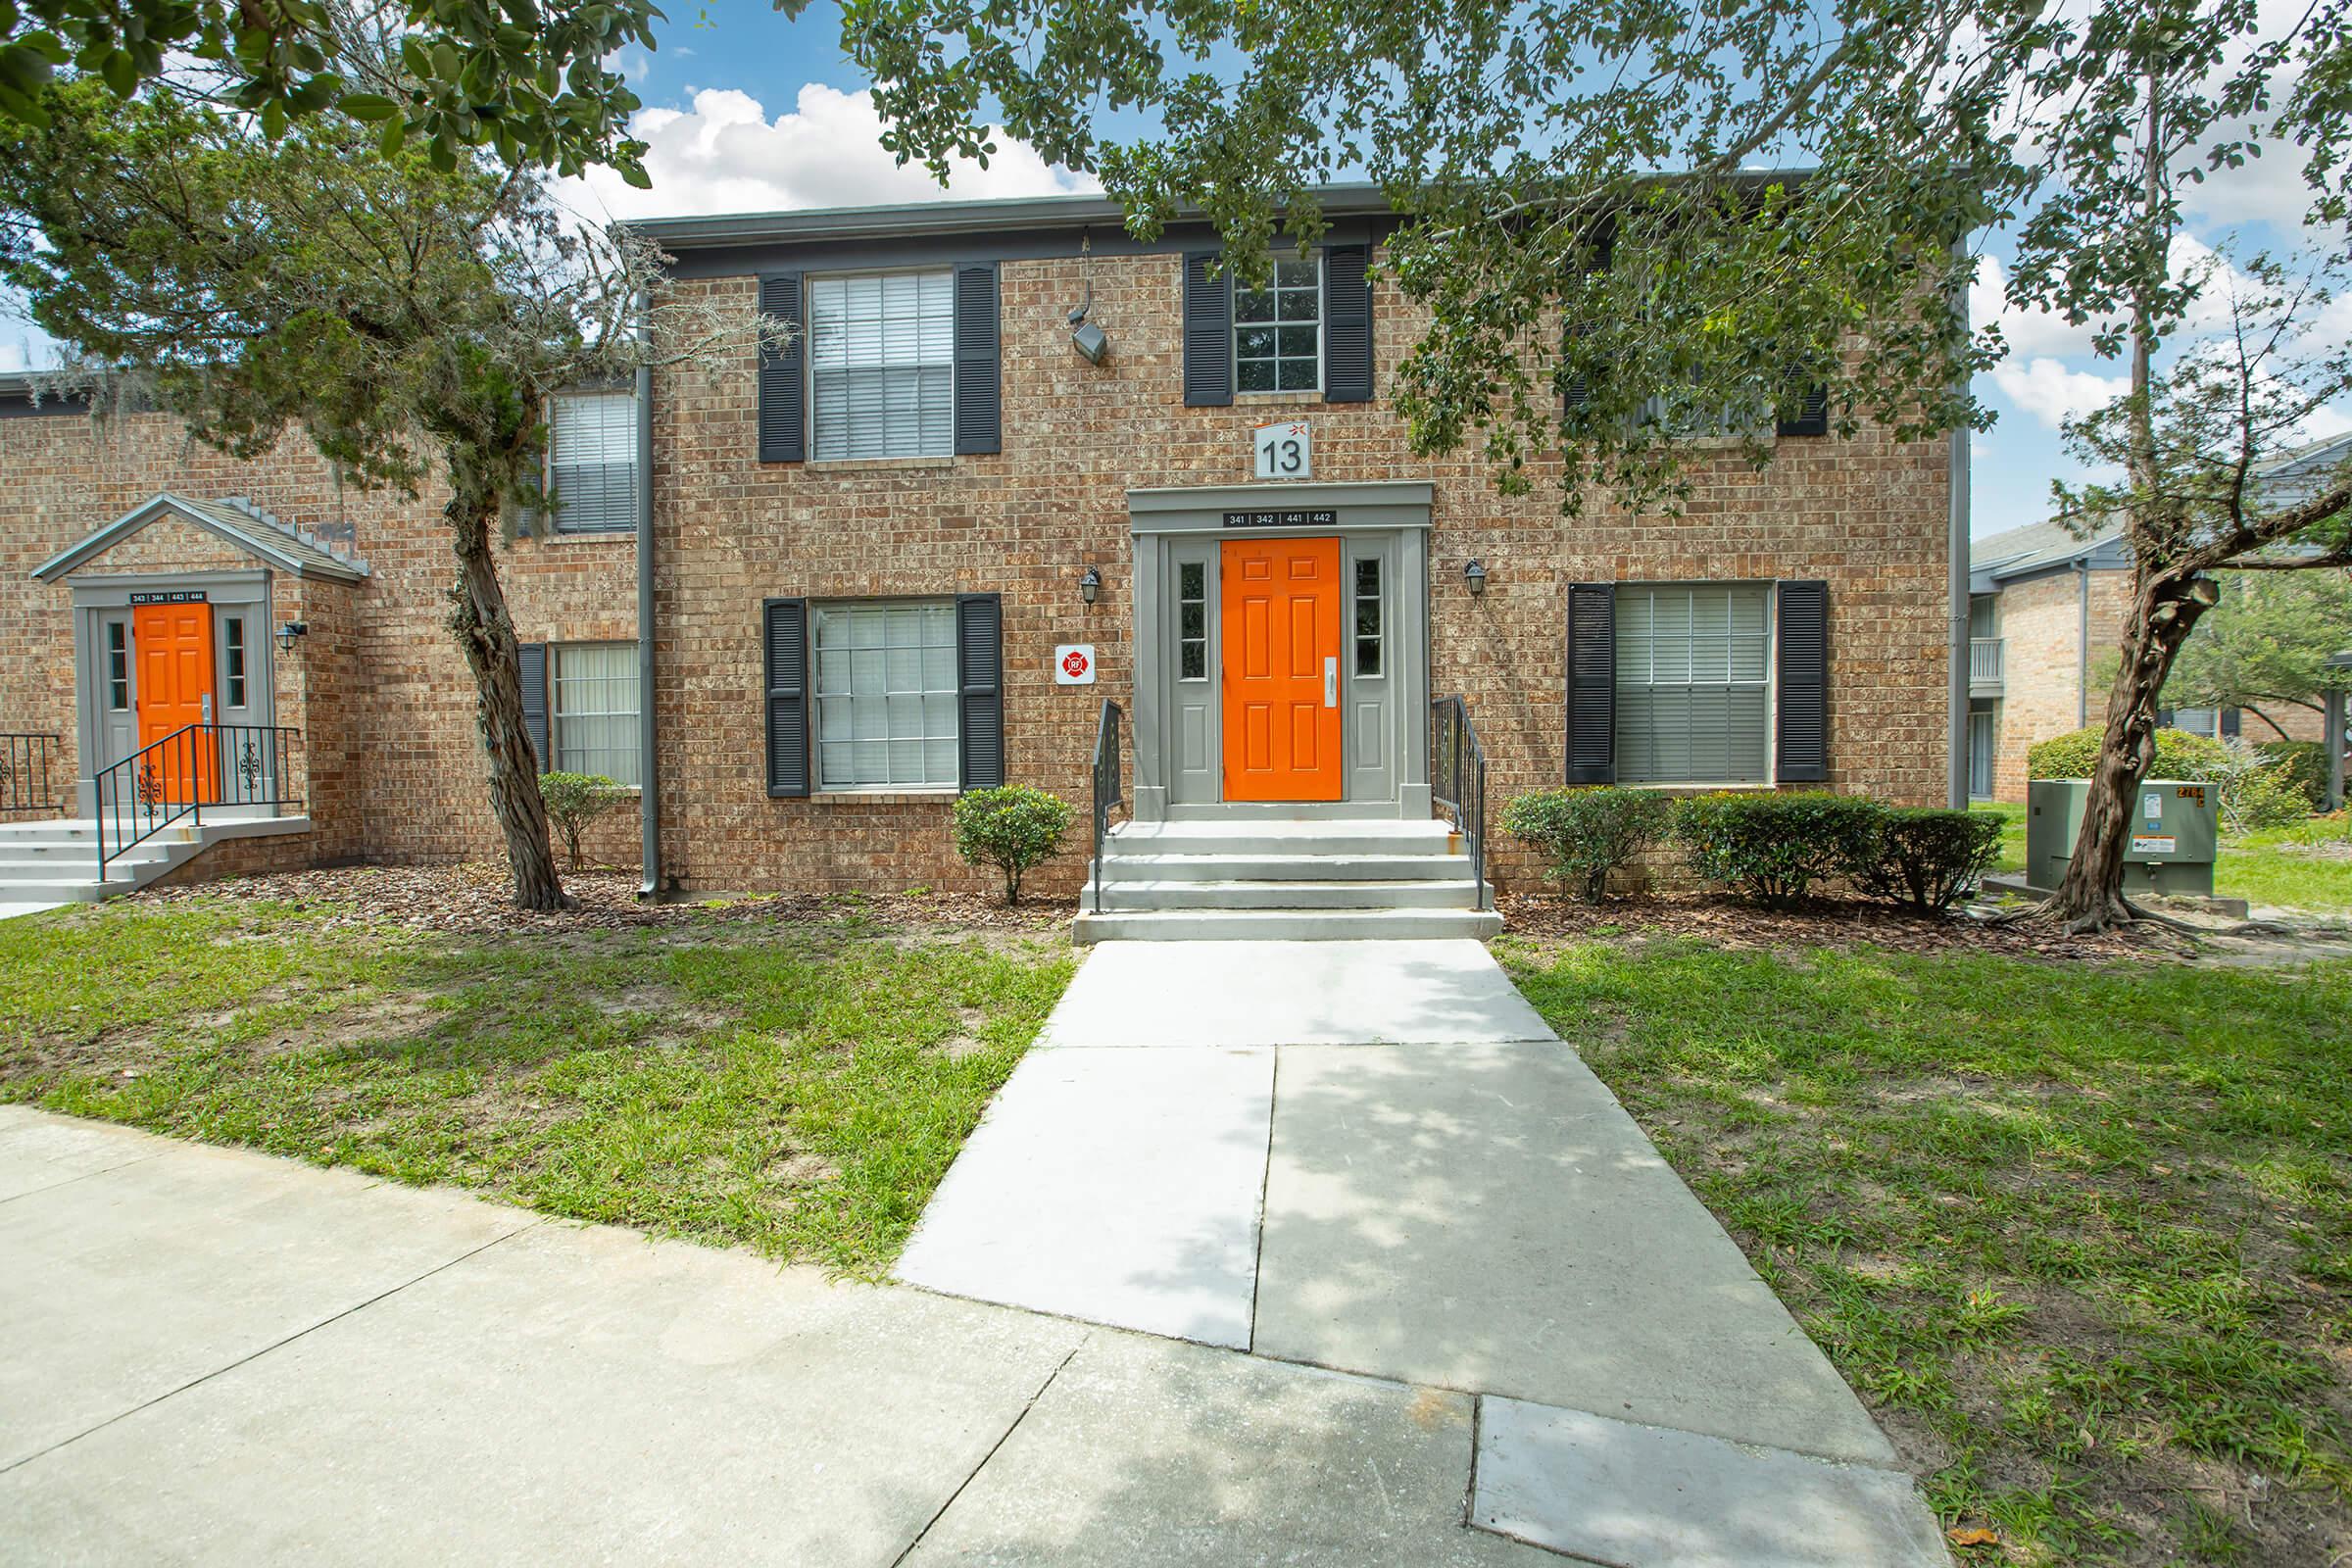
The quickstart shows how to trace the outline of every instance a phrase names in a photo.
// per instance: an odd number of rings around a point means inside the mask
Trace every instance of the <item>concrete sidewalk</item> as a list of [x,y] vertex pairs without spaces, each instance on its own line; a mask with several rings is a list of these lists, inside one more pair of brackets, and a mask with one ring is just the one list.
[[1606,1089],[1528,1005],[1479,943],[1436,942],[1128,944],[1098,948],[947,1179],[900,1263],[899,1277],[927,1289],[1247,1350],[1256,1357],[1458,1392],[1495,1414],[1481,1422],[1474,1523],[1593,1560],[1636,1565],[1941,1563],[1941,1540],[1886,1440],[1842,1381]]
[[33,1563],[756,1562],[829,1568],[906,1564],[1368,1564],[1409,1568],[1524,1568],[1557,1559],[1462,1523],[1474,1410],[1466,1396],[1297,1367],[906,1290],[830,1284],[814,1270],[539,1217],[496,1204],[0,1106],[0,1561]]

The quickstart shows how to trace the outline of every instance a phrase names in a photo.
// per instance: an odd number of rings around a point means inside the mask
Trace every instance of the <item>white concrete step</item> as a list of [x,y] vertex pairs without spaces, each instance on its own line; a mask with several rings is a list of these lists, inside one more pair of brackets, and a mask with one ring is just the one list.
[[0,879],[0,904],[30,903],[95,903],[104,899],[134,891],[143,884],[139,879],[126,876],[112,876],[102,883],[90,877],[74,880],[60,876],[49,879]]
[[1386,819],[1288,820],[1238,820],[1122,823],[1106,838],[1105,853],[1164,855],[1361,856],[1446,856],[1451,852],[1451,835],[1445,822]]
[[1296,909],[1470,908],[1478,902],[1476,890],[1466,876],[1456,879],[1425,879],[1401,881],[1292,880],[1272,881],[1103,880],[1102,894],[1103,910],[1199,909]]
[[1104,881],[1341,881],[1467,880],[1470,862],[1466,856],[1437,855],[1277,854],[1273,853],[1136,854],[1106,846],[1102,867]]
[[[53,844],[0,841],[0,876],[5,876],[11,867],[68,867],[87,864],[95,871],[97,853],[95,841]],[[192,842],[186,839],[159,839],[142,842],[111,859],[118,861],[162,858],[174,848]]]
[[1317,910],[1243,909],[1081,912],[1074,923],[1074,940],[1081,945],[1109,940],[1200,941],[1203,940],[1316,941],[1486,938],[1501,930],[1501,916],[1491,909],[1389,909]]

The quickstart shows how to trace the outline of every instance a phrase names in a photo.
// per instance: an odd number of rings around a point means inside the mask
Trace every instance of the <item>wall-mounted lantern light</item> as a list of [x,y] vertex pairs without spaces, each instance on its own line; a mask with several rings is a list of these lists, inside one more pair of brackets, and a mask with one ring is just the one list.
[[1474,558],[1466,562],[1463,570],[1464,578],[1473,597],[1481,596],[1485,590],[1488,572],[1482,562]]
[[1079,580],[1079,588],[1083,602],[1090,607],[1097,602],[1102,586],[1102,580],[1098,570],[1090,564],[1085,570]]
[[276,636],[281,652],[291,654],[296,639],[307,635],[308,629],[307,622],[300,620],[294,620],[282,624],[277,630]]

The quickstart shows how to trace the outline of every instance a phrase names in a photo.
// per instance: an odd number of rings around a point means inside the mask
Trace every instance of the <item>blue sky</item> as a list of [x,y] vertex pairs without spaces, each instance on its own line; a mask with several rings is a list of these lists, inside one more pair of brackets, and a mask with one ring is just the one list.
[[[839,6],[820,0],[797,19],[783,18],[764,0],[715,0],[690,10],[682,4],[662,27],[658,50],[629,49],[616,60],[645,103],[638,129],[652,144],[653,190],[633,192],[602,172],[568,194],[585,215],[624,217],[765,210],[920,200],[943,194],[922,170],[897,168],[882,147],[864,79],[839,49]],[[2087,330],[2010,313],[2002,318],[2012,357],[1976,388],[1999,416],[1994,428],[1975,438],[1973,457],[1974,528],[1981,535],[2045,516],[2051,478],[2080,476],[2061,449],[2057,426],[2065,414],[2100,403],[2121,385],[2121,366],[2090,355]],[[2219,243],[2233,230],[2253,244],[2276,243],[2275,221],[2299,212],[2299,192],[2287,160],[2281,158],[2200,191],[2191,248]],[[987,171],[959,168],[947,194],[971,197],[1008,196],[1086,188],[1064,171],[1050,169],[1024,147],[1006,147]],[[0,319],[0,368],[41,360],[45,349],[23,323]],[[2006,258],[1997,235],[1984,246],[1990,260],[1976,296],[1978,318],[2000,308],[1996,267]],[[2313,437],[2352,429],[2350,414],[2318,423]]]

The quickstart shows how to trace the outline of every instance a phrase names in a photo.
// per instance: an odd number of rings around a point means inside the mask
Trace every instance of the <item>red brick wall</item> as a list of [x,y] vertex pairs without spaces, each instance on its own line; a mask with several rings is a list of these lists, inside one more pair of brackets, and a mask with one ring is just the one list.
[[[2082,590],[2080,574],[2070,570],[2005,587],[1998,596],[1998,634],[2004,638],[2004,685],[1995,719],[1995,799],[2023,803],[2029,778],[2028,754],[2033,744],[2083,727],[2082,664]],[[2089,573],[2089,662],[2093,688],[2088,695],[2088,723],[2103,721],[2106,691],[2098,672],[2115,664],[2129,600],[2131,573],[2106,568]]]
[[[1501,498],[1475,461],[1414,459],[1390,403],[1346,407],[1296,399],[1201,410],[1182,406],[1178,258],[1151,256],[1094,264],[1095,318],[1111,337],[1110,359],[1091,368],[1070,350],[1063,315],[1086,286],[1077,261],[1007,262],[1003,269],[1004,449],[1001,455],[892,465],[759,465],[753,357],[714,376],[700,368],[661,374],[656,390],[658,709],[664,749],[664,869],[688,886],[984,886],[953,858],[945,799],[769,800],[764,793],[759,617],[762,598],[1001,592],[1005,598],[1007,773],[1083,803],[1100,700],[1113,697],[1132,711],[1130,487],[1248,483],[1251,424],[1292,414],[1313,418],[1317,481],[1426,479],[1436,486],[1431,546],[1433,692],[1464,692],[1491,756],[1493,801],[1562,778],[1564,585],[1577,580],[1823,577],[1831,583],[1833,785],[1909,802],[1941,802],[1946,790],[1946,446],[1899,443],[1874,429],[1852,441],[1788,440],[1761,475],[1729,452],[1704,463],[1685,515],[1634,514],[1601,503],[1573,522],[1558,515],[1556,492]],[[1054,644],[1095,641],[1101,684],[1056,689],[1047,667]],[[1386,292],[1376,303],[1378,368],[1385,383],[1411,337],[1397,299]],[[677,286],[749,308],[755,284],[745,276]],[[1101,603],[1082,607],[1076,578],[1091,563],[1106,579]],[[1468,596],[1460,568],[1474,555],[1491,570],[1483,599]],[[1083,848],[1064,855],[1045,880],[1068,887],[1078,876]]]

